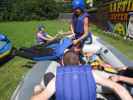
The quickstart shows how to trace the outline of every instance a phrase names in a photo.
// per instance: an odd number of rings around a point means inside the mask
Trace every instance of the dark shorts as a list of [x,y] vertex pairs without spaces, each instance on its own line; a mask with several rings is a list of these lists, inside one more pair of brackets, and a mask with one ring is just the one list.
[[48,84],[55,76],[53,73],[49,72],[45,74],[43,78],[44,85],[47,86]]
[[[43,78],[44,85],[47,86],[48,84],[55,76],[53,73],[49,72],[45,74]],[[55,94],[48,100],[55,100],[56,99]]]

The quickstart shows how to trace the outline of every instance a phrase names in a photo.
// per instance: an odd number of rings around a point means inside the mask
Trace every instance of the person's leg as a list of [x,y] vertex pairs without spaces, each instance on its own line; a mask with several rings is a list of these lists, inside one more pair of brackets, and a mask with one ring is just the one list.
[[[43,79],[45,86],[49,85],[47,84],[56,76],[52,73],[51,72],[47,73],[45,76],[44,74],[44,79]],[[54,95],[48,100],[55,100],[55,95]]]
[[55,76],[52,72],[49,72],[45,74],[43,78],[44,85],[47,86],[48,84]]
[[93,75],[96,82],[96,83],[101,85],[105,87],[107,87],[113,90],[121,99],[122,100],[133,100],[132,96],[131,96],[127,90],[122,86],[121,85],[110,80],[99,76],[95,73],[94,72],[93,70]]
[[43,91],[50,81],[55,77],[53,73],[49,72],[50,73],[46,73],[43,78],[40,84],[35,86],[34,91],[34,95],[36,95]]
[[[106,87],[100,86],[102,85],[97,84],[97,90],[96,88],[97,93],[111,94],[113,93],[112,90]],[[108,79],[109,78],[111,77],[109,76],[114,76],[114,74],[109,73],[102,71],[97,70],[93,70],[94,73],[100,77]]]
[[128,89],[132,96],[133,96],[133,70],[127,69],[122,71],[121,71],[119,75],[115,77],[110,77],[114,80],[112,81],[121,82],[124,86],[124,87]]

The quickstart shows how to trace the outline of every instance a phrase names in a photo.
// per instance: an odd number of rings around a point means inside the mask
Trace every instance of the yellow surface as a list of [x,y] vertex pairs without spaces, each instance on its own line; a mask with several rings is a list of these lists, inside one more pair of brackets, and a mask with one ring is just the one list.
[[117,72],[115,69],[111,68],[105,68],[103,69],[107,72],[113,73],[117,73]]
[[1,55],[0,54],[0,59],[4,57],[10,53],[10,50],[6,52]]

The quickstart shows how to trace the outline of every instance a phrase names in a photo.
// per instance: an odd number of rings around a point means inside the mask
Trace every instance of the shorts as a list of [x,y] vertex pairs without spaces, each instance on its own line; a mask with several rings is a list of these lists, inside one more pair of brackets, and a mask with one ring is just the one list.
[[[41,83],[42,85],[47,86],[48,84],[55,76],[53,73],[49,72],[45,74]],[[55,98],[55,94],[48,100],[55,100],[56,96]]]

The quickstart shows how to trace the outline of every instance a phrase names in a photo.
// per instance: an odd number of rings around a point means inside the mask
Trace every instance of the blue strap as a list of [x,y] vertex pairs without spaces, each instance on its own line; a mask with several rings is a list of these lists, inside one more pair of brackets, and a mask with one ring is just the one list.
[[96,84],[92,75],[91,68],[89,65],[85,65],[77,67],[73,66],[61,67],[57,68],[56,85],[56,100],[96,100]]

